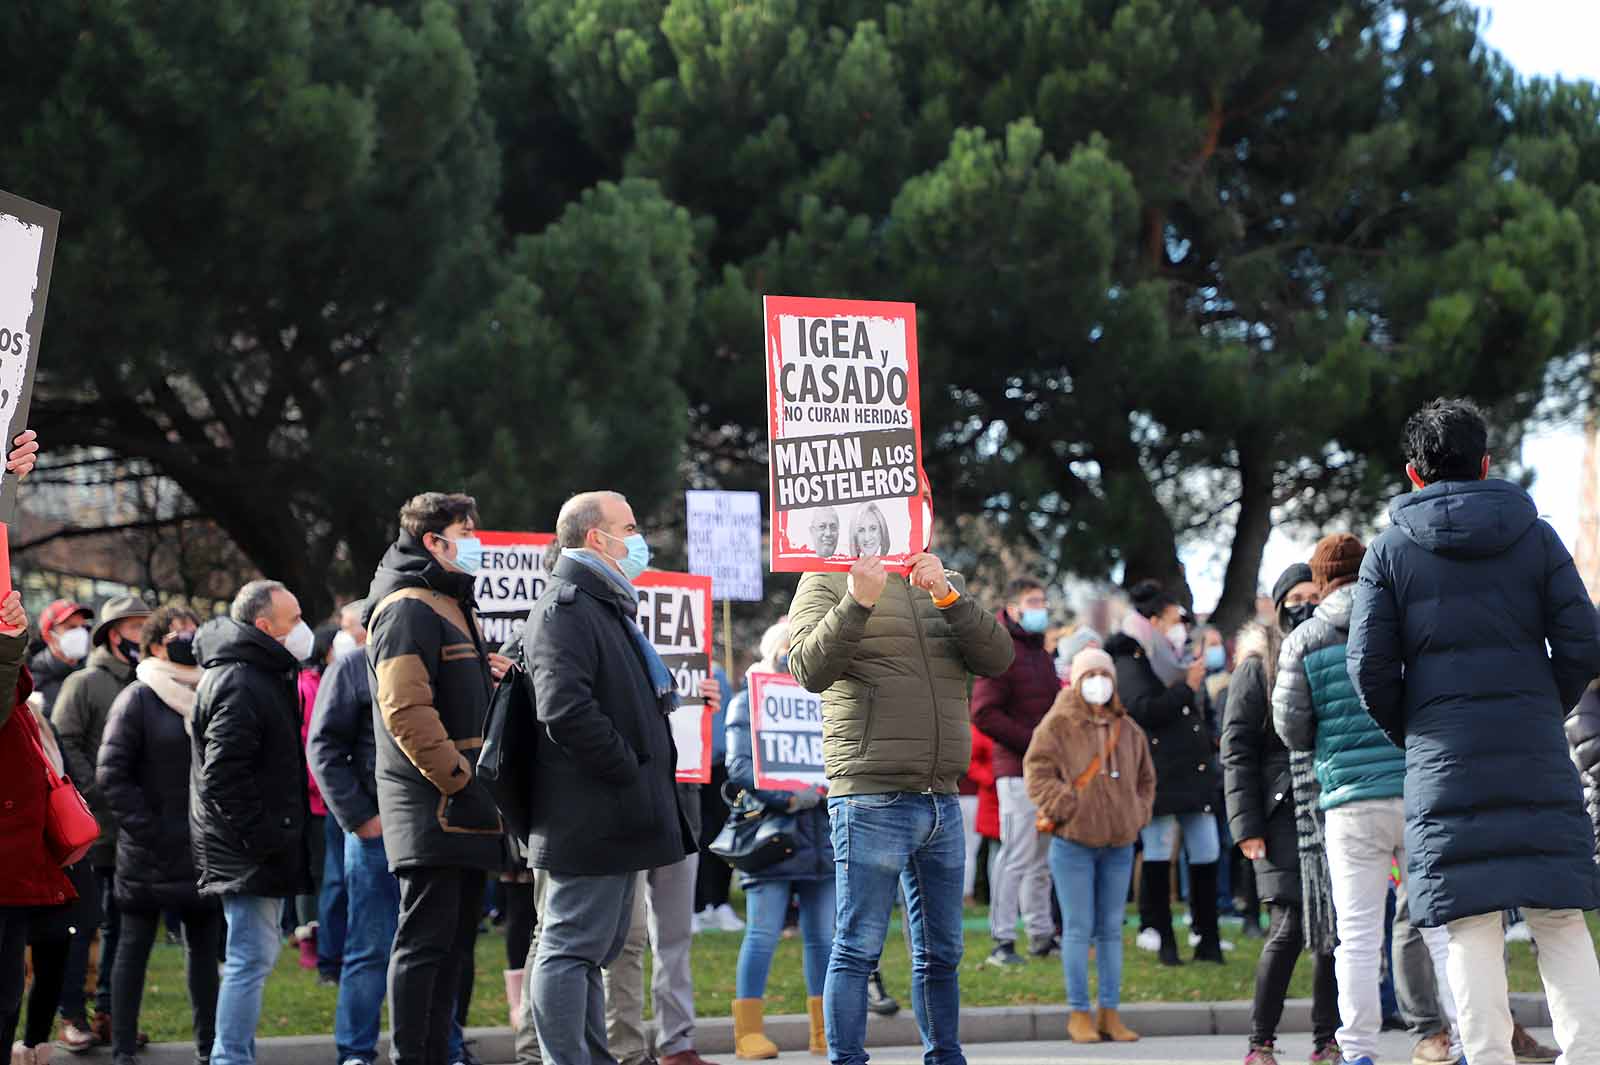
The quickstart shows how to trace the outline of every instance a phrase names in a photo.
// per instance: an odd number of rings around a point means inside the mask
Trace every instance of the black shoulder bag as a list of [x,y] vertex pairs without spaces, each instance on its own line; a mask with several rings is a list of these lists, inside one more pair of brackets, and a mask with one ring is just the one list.
[[494,690],[484,728],[484,739],[475,770],[498,807],[509,831],[519,839],[526,839],[531,827],[531,793],[538,728],[531,677],[526,667],[525,653],[520,645],[512,666]]
[[735,868],[748,873],[758,872],[791,856],[796,850],[796,820],[793,814],[771,810],[749,791],[741,790],[736,797],[728,799],[726,783],[722,792],[730,808],[728,820],[708,849]]

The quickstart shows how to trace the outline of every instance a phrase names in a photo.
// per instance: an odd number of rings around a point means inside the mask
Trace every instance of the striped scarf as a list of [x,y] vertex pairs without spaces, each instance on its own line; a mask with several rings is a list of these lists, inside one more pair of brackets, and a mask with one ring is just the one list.
[[1325,845],[1324,816],[1320,806],[1321,789],[1314,770],[1315,754],[1309,751],[1291,751],[1291,770],[1295,803],[1298,850],[1303,891],[1303,924],[1307,948],[1318,954],[1331,953],[1337,941],[1334,908],[1331,892],[1331,881]]

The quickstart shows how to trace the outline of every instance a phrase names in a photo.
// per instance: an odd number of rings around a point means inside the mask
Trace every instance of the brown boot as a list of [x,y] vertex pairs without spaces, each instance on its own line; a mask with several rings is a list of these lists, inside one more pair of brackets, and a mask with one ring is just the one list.
[[1541,1045],[1519,1022],[1514,1027],[1512,1046],[1514,1056],[1519,1065],[1550,1065],[1556,1061],[1560,1055],[1560,1051],[1554,1048]]
[[1129,1042],[1138,1041],[1139,1035],[1127,1027],[1122,1021],[1116,1009],[1100,1009],[1098,1016],[1098,1030],[1105,1039],[1116,1042]]
[[810,1028],[809,1050],[812,1055],[824,1056],[828,1055],[828,1049],[823,1011],[823,999],[819,996],[810,996],[807,1000]]
[[1074,1011],[1069,1014],[1068,1029],[1068,1038],[1075,1043],[1097,1043],[1102,1041],[1102,1037],[1092,1014],[1086,1011]]
[[763,1060],[777,1058],[780,1049],[764,1034],[763,1008],[764,1000],[759,998],[733,999],[732,1008],[735,1036],[735,1057],[742,1060]]

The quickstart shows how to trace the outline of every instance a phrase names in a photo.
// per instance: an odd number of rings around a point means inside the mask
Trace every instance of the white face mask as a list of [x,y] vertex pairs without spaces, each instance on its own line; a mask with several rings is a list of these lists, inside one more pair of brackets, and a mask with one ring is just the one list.
[[1187,644],[1188,634],[1187,626],[1180,622],[1170,627],[1166,633],[1168,639],[1176,651],[1181,653]]
[[58,648],[61,655],[72,661],[80,661],[89,654],[91,640],[89,630],[83,627],[79,627],[63,633],[58,639]]
[[1084,700],[1093,706],[1104,706],[1110,702],[1114,693],[1114,686],[1111,678],[1101,675],[1094,675],[1087,678],[1082,682],[1081,691]]
[[280,641],[288,652],[299,662],[305,662],[312,654],[315,642],[314,634],[310,627],[302,620]]
[[354,637],[342,629],[334,637],[332,644],[332,656],[336,661],[349,653],[360,648]]

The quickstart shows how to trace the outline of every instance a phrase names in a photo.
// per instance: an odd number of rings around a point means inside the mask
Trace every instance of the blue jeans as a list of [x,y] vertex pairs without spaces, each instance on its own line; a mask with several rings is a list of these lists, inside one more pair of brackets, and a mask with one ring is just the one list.
[[836,868],[836,932],[826,979],[824,1007],[831,1065],[863,1065],[868,1060],[865,1050],[867,980],[879,962],[897,892],[904,891],[912,955],[911,997],[928,1065],[966,1065],[959,1038],[959,965],[963,954],[962,893],[965,857],[963,821],[957,796],[897,792],[832,798],[828,801]]
[[318,897],[317,967],[322,976],[338,978],[346,945],[348,900],[347,896],[344,852],[345,834],[331,813],[324,818],[325,847],[322,879]]
[[800,923],[804,953],[804,971],[808,995],[819,995],[824,987],[833,937],[836,900],[836,885],[833,879],[759,881],[746,887],[746,927],[736,969],[736,998],[763,998],[774,953],[781,935],[791,892],[798,894]]
[[1205,812],[1193,812],[1181,814],[1156,816],[1141,832],[1145,861],[1172,861],[1177,827],[1181,826],[1184,852],[1192,864],[1203,865],[1218,862],[1220,855],[1220,839],[1214,814]]
[[1098,978],[1098,1005],[1105,1010],[1119,1007],[1123,957],[1122,925],[1133,864],[1133,846],[1093,848],[1056,837],[1050,841],[1049,862],[1065,924],[1062,945],[1062,959],[1069,1009],[1081,1012],[1090,1010],[1088,956],[1091,939],[1095,943]]
[[399,890],[398,880],[389,870],[382,836],[367,840],[346,832],[342,841],[343,869],[348,900],[348,919],[333,1032],[340,1062],[356,1058],[370,1063],[376,1060],[383,1005],[386,996],[388,963],[398,922]]
[[216,1030],[210,1061],[211,1065],[253,1065],[255,1058],[255,1036],[260,1017],[265,983],[273,968],[282,944],[279,928],[284,908],[284,899],[244,895],[227,895],[222,900],[227,926],[226,958],[217,1001]]

